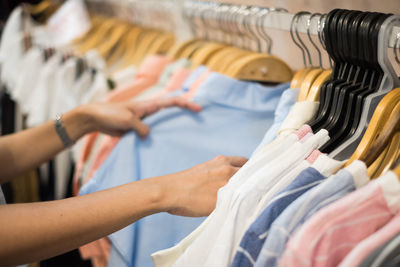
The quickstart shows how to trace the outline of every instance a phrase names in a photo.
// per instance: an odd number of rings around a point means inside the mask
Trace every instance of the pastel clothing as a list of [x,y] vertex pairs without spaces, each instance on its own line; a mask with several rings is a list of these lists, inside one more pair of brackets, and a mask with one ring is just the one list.
[[398,213],[391,221],[375,233],[365,239],[354,248],[346,257],[339,266],[343,267],[348,266],[359,266],[368,255],[372,253],[375,249],[384,244],[394,236],[400,233],[400,216]]
[[271,225],[270,229],[256,262],[255,266],[277,266],[279,259],[285,250],[286,244],[299,227],[318,211],[367,183],[368,179],[367,169],[364,162],[356,161],[347,167],[341,170],[336,174],[323,181],[321,184],[308,191],[299,197],[288,206]]
[[[213,72],[200,87],[193,100],[203,106],[203,110],[197,113],[177,108],[168,108],[146,118],[144,122],[151,126],[152,130],[147,138],[143,140],[139,139],[133,131],[124,136],[92,179],[81,190],[81,195],[127,183],[135,180],[172,173],[183,170],[210,159],[220,154],[225,154],[249,156],[273,120],[273,113],[280,97],[285,88],[275,87],[265,87],[255,83],[241,82]],[[192,231],[202,222],[204,218],[185,218],[164,214],[157,214],[145,218],[109,236],[112,242],[113,248],[110,258],[109,266],[152,266],[150,256],[152,252],[172,246]],[[187,158],[187,152],[193,156]],[[246,127],[242,127],[242,123],[246,123]],[[106,179],[113,176],[115,179]],[[235,146],[230,145],[235,142]]]
[[[288,115],[292,107],[296,103],[299,93],[300,89],[294,89],[288,88],[282,95],[276,110],[275,111],[274,124],[269,128],[264,137],[262,141],[254,153],[258,153],[259,149],[272,142],[277,136],[282,124]],[[304,123],[300,125],[301,127]]]
[[283,138],[282,142],[277,142],[267,150],[252,156],[244,166],[229,180],[228,184],[223,187],[218,191],[218,195],[216,208],[199,227],[175,246],[168,249],[162,250],[152,255],[153,262],[155,266],[176,266],[183,265],[184,258],[191,259],[191,255],[196,255],[196,253],[208,247],[209,242],[209,238],[218,234],[218,230],[227,215],[232,197],[234,191],[238,189],[242,183],[252,175],[267,162],[271,161],[277,154],[282,153],[288,149],[288,148],[307,135],[312,132],[310,126],[305,126],[295,133]]
[[116,102],[125,101],[133,98],[137,96],[151,86],[157,83],[159,77],[164,69],[171,61],[168,57],[160,55],[151,55],[146,57],[144,61],[141,65],[135,77],[134,82],[127,87],[118,89],[110,93],[106,99],[110,102]]
[[255,208],[264,196],[267,195],[269,199],[264,201],[269,202],[273,197],[277,193],[285,187],[277,186],[282,179],[293,180],[300,172],[308,167],[307,164],[297,169],[298,165],[311,154],[313,150],[324,144],[329,139],[327,131],[323,130],[310,137],[303,143],[299,142],[294,145],[287,151],[278,156],[259,170],[242,185],[240,189],[234,195],[234,201],[224,222],[220,227],[219,233],[216,239],[212,244],[209,255],[206,257],[206,261],[203,263],[197,261],[190,266],[226,266],[231,264],[237,247],[246,230],[247,220],[255,212]]
[[243,237],[237,250],[231,267],[239,267],[254,266],[255,262],[257,259],[260,251],[268,233],[269,228],[273,222],[290,203],[305,192],[322,182],[326,177],[321,174],[311,166],[300,173],[293,182],[273,198],[267,208],[262,213],[252,224]]
[[398,213],[400,206],[400,183],[397,176],[390,171],[383,176],[371,182],[363,188],[352,193],[315,214],[307,223],[300,228],[289,242],[280,262],[280,266],[337,266],[357,244],[381,228],[393,218]]

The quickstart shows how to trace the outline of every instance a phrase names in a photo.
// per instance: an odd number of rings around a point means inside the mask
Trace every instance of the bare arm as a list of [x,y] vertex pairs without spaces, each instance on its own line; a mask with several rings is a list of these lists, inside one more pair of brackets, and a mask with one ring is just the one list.
[[176,174],[147,179],[110,189],[83,196],[50,202],[23,204],[16,204],[0,206],[0,258],[1,266],[12,266],[36,261],[63,253],[107,235],[124,227],[145,216],[164,211],[183,216],[204,216],[209,214],[215,207],[217,192],[247,160],[240,157],[218,157],[213,160]]
[[[200,110],[201,108],[192,103],[187,102],[179,98],[173,98],[154,101],[138,102],[140,103],[129,102],[114,104],[95,104],[79,107],[65,114],[62,120],[68,134],[72,141],[76,141],[85,134],[96,130],[113,135],[120,135],[127,131],[132,129],[138,132],[139,136],[145,136],[149,133],[149,128],[141,122],[142,118],[157,111],[162,108],[172,106],[177,106],[196,111]],[[41,126],[30,129],[14,134],[6,136],[0,138],[0,184],[5,182],[18,175],[32,169],[49,160],[65,148],[55,130],[54,122],[50,121]]]
[[[145,216],[164,211],[183,216],[207,216],[215,207],[217,192],[239,168],[245,163],[246,159],[239,157],[220,157],[182,172],[166,176],[147,179],[85,196],[49,202],[25,204],[17,204],[0,206],[0,266],[12,266],[40,260],[63,253],[116,231]],[[177,98],[152,102],[108,104],[96,104],[80,107],[66,114],[63,118],[63,123],[70,138],[75,141],[85,134],[94,130],[113,135],[119,135],[133,128],[140,136],[146,136],[150,129],[139,120],[163,107],[178,106],[199,112],[200,107]],[[53,122],[49,122],[41,126],[16,134],[0,138],[0,182],[6,181],[17,174],[33,168],[51,158],[64,148],[54,128]]]

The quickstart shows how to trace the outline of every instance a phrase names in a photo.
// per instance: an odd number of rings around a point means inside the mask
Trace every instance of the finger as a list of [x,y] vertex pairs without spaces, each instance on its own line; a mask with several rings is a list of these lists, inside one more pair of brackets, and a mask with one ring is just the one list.
[[247,158],[238,156],[229,156],[227,157],[226,157],[229,163],[233,166],[238,167],[242,167],[248,160]]
[[202,110],[202,107],[181,97],[171,97],[173,98],[168,98],[160,100],[159,103],[159,107],[162,108],[170,107],[174,106],[183,108],[188,109],[195,112],[198,112]]
[[149,134],[150,130],[149,126],[145,124],[139,119],[134,116],[133,116],[131,120],[130,119],[130,124],[131,128],[142,138],[145,137]]

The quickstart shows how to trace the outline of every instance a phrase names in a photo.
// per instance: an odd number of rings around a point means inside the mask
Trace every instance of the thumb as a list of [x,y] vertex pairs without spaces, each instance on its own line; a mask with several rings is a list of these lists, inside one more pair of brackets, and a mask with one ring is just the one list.
[[149,134],[150,130],[149,126],[143,123],[141,120],[134,116],[131,120],[130,123],[131,128],[138,134],[140,138],[146,137]]

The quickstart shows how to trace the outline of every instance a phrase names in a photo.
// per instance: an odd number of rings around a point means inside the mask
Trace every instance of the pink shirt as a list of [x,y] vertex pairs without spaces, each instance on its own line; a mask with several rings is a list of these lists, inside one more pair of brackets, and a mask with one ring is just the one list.
[[151,55],[147,56],[143,63],[142,63],[138,72],[135,76],[134,82],[129,86],[125,88],[121,89],[117,89],[111,92],[107,97],[107,102],[119,102],[128,100],[133,98],[138,95],[144,91],[148,88],[156,84],[165,67],[172,62],[168,57],[160,55]]
[[398,213],[391,221],[382,228],[375,233],[370,236],[357,245],[346,257],[339,266],[341,267],[352,266],[358,266],[362,263],[364,259],[376,249],[385,243],[400,232],[400,213]]
[[390,172],[376,180],[371,182],[366,186],[350,194],[318,212],[296,232],[294,236],[289,241],[280,262],[280,266],[325,266],[337,266],[355,246],[363,240],[385,225],[399,211],[400,203],[400,184],[397,176]]

